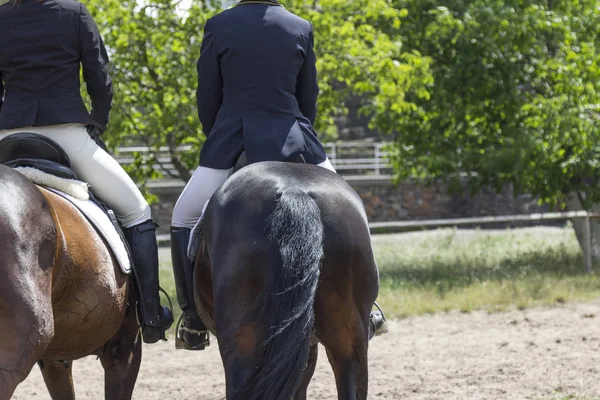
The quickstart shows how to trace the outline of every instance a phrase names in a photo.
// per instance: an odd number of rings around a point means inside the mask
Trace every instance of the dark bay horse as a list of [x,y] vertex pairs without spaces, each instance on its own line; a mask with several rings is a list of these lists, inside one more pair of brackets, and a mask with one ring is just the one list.
[[317,166],[297,163],[261,162],[244,167],[230,177],[213,196],[205,212],[202,239],[195,265],[195,299],[200,315],[217,337],[226,375],[227,400],[275,400],[306,399],[307,388],[315,369],[319,341],[323,344],[335,375],[339,400],[367,399],[368,373],[369,315],[378,293],[379,277],[373,254],[366,214],[361,200],[354,190],[337,174]]
[[122,272],[104,240],[73,205],[55,194],[37,186],[21,174],[0,164],[0,400],[8,400],[20,382],[24,381],[37,361],[52,399],[75,399],[72,381],[71,361],[89,355],[98,355],[105,370],[105,390],[107,399],[131,399],[141,360],[141,339],[134,306],[137,298],[129,277]]

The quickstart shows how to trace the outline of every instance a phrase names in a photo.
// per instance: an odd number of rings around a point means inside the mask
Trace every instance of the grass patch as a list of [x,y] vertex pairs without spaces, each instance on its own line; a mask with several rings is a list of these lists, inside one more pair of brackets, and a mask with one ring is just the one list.
[[539,400],[600,400],[600,398],[598,397],[581,396],[577,395],[556,395],[558,396],[551,397],[547,397],[536,399]]
[[[176,323],[181,313],[177,300],[177,296],[170,257],[170,249],[160,249],[161,254],[159,268],[159,279],[160,285],[167,293],[173,303],[173,310]],[[163,294],[161,294],[161,302],[164,306],[167,304]],[[174,328],[175,324],[174,324],[170,331],[174,334]]]
[[[513,230],[491,231],[442,229],[434,231],[397,234],[373,235],[374,250],[380,271],[381,287],[378,301],[390,317],[401,317],[456,310],[467,312],[480,309],[495,311],[559,303],[571,300],[587,300],[600,297],[600,275],[585,273],[581,251],[571,228],[527,228]],[[168,293],[174,302],[176,317],[180,312],[176,303],[176,295],[168,249],[161,249],[161,285]]]
[[380,270],[381,286],[379,300],[389,314],[398,317],[453,310],[468,312],[479,309],[499,311],[514,307],[522,308],[571,300],[587,300],[600,296],[600,279],[597,274],[590,275],[585,272],[581,251],[572,229],[539,228],[500,231],[456,230],[448,229],[426,232],[374,237],[374,250]]

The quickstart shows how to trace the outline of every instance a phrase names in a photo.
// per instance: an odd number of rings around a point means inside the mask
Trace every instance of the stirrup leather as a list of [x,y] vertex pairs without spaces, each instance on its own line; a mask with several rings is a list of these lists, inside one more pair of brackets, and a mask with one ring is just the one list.
[[[179,318],[176,325],[175,330],[175,345],[176,349],[195,350],[200,350],[206,347],[210,346],[210,334],[208,330],[197,330],[186,327],[182,325],[184,314],[182,313]],[[197,346],[190,346],[185,342],[181,336],[181,332],[184,331],[196,335],[200,336],[204,334],[206,335],[206,340],[201,344]]]

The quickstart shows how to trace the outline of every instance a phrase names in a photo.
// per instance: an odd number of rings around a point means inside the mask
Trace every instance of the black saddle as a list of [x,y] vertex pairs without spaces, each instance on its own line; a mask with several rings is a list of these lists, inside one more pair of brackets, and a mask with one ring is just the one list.
[[13,168],[18,167],[32,167],[42,171],[62,178],[71,179],[77,179],[76,175],[71,169],[69,157],[58,143],[51,139],[35,133],[25,132],[11,134],[0,141],[0,163]]
[[[202,230],[199,226],[198,229],[194,229],[193,235],[190,239],[190,244],[188,248],[188,258],[194,262],[199,249],[202,237]],[[237,159],[233,169],[229,174],[228,178],[235,173],[244,167],[249,165],[245,151],[243,151]],[[300,154],[287,159],[285,162],[302,163],[306,163],[305,158]],[[202,215],[200,222],[200,225],[202,225],[203,217]]]
[[[247,152],[243,151],[238,158],[230,175],[238,171],[249,164],[247,158],[246,153]],[[290,159],[286,160],[286,162],[300,163],[306,163],[305,159],[304,158],[300,153],[299,155],[290,158]]]

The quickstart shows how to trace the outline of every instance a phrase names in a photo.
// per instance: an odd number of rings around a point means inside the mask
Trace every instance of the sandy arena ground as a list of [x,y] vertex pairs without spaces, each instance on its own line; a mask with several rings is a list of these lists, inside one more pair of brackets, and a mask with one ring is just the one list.
[[[545,399],[600,398],[600,300],[590,303],[572,303],[551,308],[541,308],[495,314],[480,312],[469,314],[451,313],[392,321],[390,325],[391,333],[372,340],[370,351],[370,399],[486,399]],[[224,396],[224,378],[216,341],[204,352],[174,351],[174,341],[145,346],[141,370],[133,399],[153,400],[188,399],[215,400]],[[74,364],[74,380],[78,399],[103,399],[103,376],[99,361],[89,357]],[[309,391],[309,399],[336,399],[333,376],[321,347],[319,363]],[[37,366],[25,382],[18,387],[13,400],[49,399]]]

